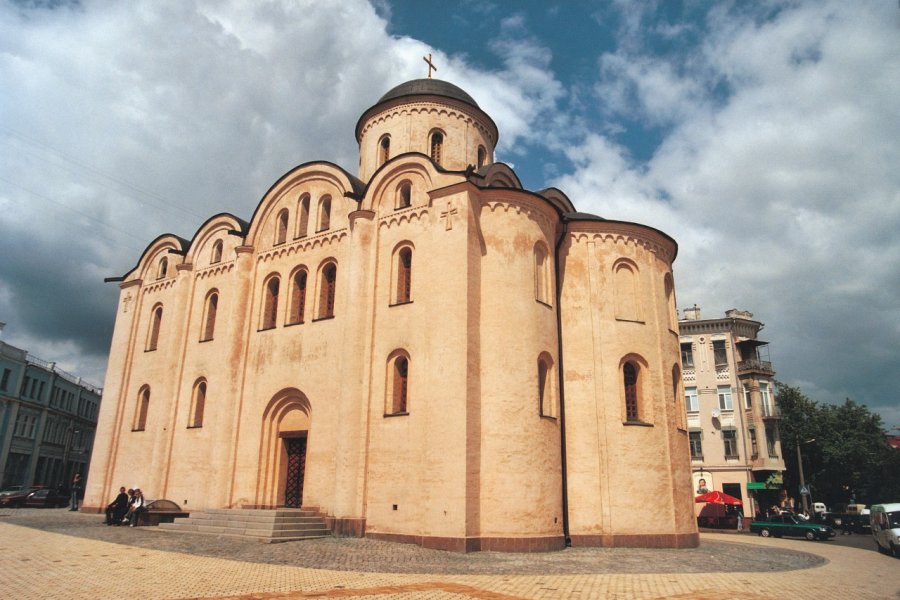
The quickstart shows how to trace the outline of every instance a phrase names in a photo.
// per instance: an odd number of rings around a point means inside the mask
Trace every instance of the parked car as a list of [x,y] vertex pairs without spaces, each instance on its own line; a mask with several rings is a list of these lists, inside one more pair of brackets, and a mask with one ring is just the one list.
[[0,492],[0,507],[6,507],[11,508],[24,506],[27,497],[34,492],[45,488],[42,486],[14,486],[6,490]]
[[833,528],[824,524],[801,520],[792,514],[779,514],[760,520],[754,520],[750,526],[750,531],[758,533],[762,538],[771,536],[778,537],[787,536],[804,537],[809,540],[826,540],[836,535]]
[[871,506],[871,530],[879,551],[889,553],[896,557],[900,557],[900,503],[892,503]]
[[34,508],[55,508],[68,506],[70,499],[70,495],[63,490],[53,489],[40,489],[29,494],[25,500],[24,506]]

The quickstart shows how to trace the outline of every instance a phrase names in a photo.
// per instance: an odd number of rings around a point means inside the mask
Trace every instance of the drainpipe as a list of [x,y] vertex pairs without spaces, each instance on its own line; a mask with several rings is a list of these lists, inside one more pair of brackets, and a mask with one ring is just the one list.
[[563,230],[556,244],[555,251],[555,281],[556,317],[558,348],[558,374],[559,396],[560,426],[561,462],[562,508],[563,530],[566,548],[571,546],[571,540],[569,527],[567,477],[566,430],[565,405],[564,366],[561,314],[561,287],[560,280],[561,264],[560,249],[567,235],[568,227],[563,217]]

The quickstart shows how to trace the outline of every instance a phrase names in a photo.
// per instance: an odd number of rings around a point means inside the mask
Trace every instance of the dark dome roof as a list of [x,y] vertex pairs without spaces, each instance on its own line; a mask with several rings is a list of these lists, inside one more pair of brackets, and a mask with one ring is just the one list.
[[428,78],[405,82],[393,88],[383,95],[376,104],[380,104],[393,99],[406,96],[417,95],[437,95],[459,100],[479,108],[478,105],[472,97],[460,88],[455,85],[445,81]]

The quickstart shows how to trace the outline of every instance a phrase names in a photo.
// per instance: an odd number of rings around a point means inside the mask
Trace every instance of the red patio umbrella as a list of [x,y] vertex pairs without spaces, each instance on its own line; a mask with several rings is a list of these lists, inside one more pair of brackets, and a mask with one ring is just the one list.
[[739,499],[719,491],[714,490],[697,496],[695,498],[695,503],[709,503],[729,505],[742,505],[742,500]]

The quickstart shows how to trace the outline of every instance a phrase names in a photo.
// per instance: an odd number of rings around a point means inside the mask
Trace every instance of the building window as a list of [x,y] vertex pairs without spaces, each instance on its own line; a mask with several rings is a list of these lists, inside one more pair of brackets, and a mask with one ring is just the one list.
[[144,431],[146,427],[150,397],[150,387],[145,385],[140,390],[138,394],[138,401],[136,409],[133,431]]
[[403,351],[395,351],[388,361],[388,400],[386,414],[408,414],[409,392],[409,356]]
[[687,387],[685,390],[685,400],[686,408],[688,413],[694,413],[699,412],[699,401],[698,392],[696,387]]
[[331,318],[334,316],[334,310],[336,287],[336,265],[333,263],[328,263],[321,269],[318,319]]
[[716,367],[727,366],[727,357],[726,344],[724,340],[715,340],[713,342],[714,362]]
[[639,422],[639,367],[632,362],[628,361],[623,366],[623,376],[625,396],[626,422]]
[[318,215],[318,227],[317,231],[321,232],[330,229],[330,223],[331,201],[331,196],[326,196],[319,200]]
[[195,383],[193,391],[192,404],[189,428],[197,428],[202,427],[204,414],[207,389],[207,382],[201,378]]
[[307,233],[310,209],[310,197],[308,194],[304,194],[300,199],[298,205],[298,219],[297,238],[304,237],[308,234]]
[[0,390],[7,391],[8,389],[9,380],[11,375],[11,370],[5,367],[3,371],[2,377],[0,377]]
[[265,330],[276,327],[277,317],[280,280],[278,276],[272,276],[266,281],[263,292],[264,296],[261,329]]
[[551,356],[546,352],[541,354],[538,360],[538,367],[537,371],[538,379],[538,397],[539,413],[541,417],[557,418],[558,412],[553,374],[553,362]]
[[748,430],[751,447],[751,458],[756,459],[758,456],[758,446],[757,433],[755,428],[751,426]]
[[718,386],[717,391],[720,411],[733,411],[732,391],[730,386]]
[[274,243],[277,245],[285,243],[287,235],[289,214],[287,209],[282,209],[277,215],[275,227],[275,238]]
[[613,267],[615,286],[616,310],[616,318],[624,320],[630,320],[635,321],[639,320],[639,313],[637,303],[638,292],[637,287],[637,267],[632,262],[621,260]]
[[163,312],[163,306],[159,304],[153,308],[151,315],[151,320],[146,350],[149,351],[155,351],[158,346],[159,337]]
[[678,331],[678,322],[676,305],[675,300],[674,282],[671,273],[667,273],[664,277],[664,289],[666,297],[668,320],[668,325],[670,330],[674,331]]
[[293,275],[291,281],[291,291],[288,324],[299,324],[304,322],[305,314],[305,305],[308,275],[306,269],[301,267]]
[[694,361],[692,347],[692,343],[688,342],[689,343],[681,343],[681,348],[682,364],[685,369],[694,369]]
[[221,262],[222,258],[223,248],[223,244],[222,240],[216,240],[212,247],[210,264],[216,264]]
[[534,265],[535,297],[536,301],[549,305],[551,304],[549,254],[545,245],[539,242],[534,247]]
[[752,401],[751,392],[749,384],[745,383],[742,386],[743,390],[743,394],[744,404],[745,409],[752,409]]
[[725,458],[738,458],[736,434],[736,430],[732,429],[723,429],[722,434]]
[[28,439],[33,439],[35,436],[37,421],[37,415],[25,411],[18,413],[14,430],[14,434],[16,437],[20,437]]
[[216,319],[218,299],[218,292],[214,290],[208,294],[205,307],[205,313],[203,329],[201,341],[213,340]]
[[431,134],[430,149],[430,156],[433,161],[439,165],[442,163],[442,158],[444,138],[443,134],[439,132],[435,132]]
[[484,166],[486,162],[487,154],[486,150],[483,146],[479,146],[477,150],[477,168],[480,169]]
[[405,181],[398,186],[395,206],[397,210],[411,207],[411,182]]
[[395,304],[407,303],[411,301],[411,272],[412,250],[409,246],[400,249],[397,253],[396,270],[397,268],[397,282],[395,298]]
[[382,136],[379,146],[379,165],[386,163],[390,157],[390,136]]
[[764,416],[774,416],[774,407],[772,403],[768,383],[760,383],[759,385],[761,401],[761,404]]
[[692,460],[703,460],[702,443],[702,432],[698,430],[691,430],[689,433],[690,455]]
[[774,458],[778,458],[778,455],[776,445],[776,432],[774,427],[767,426],[765,429],[766,440],[767,446],[767,450],[769,457]]
[[159,260],[157,275],[157,279],[164,279],[167,275],[168,265],[168,261],[166,257],[164,257]]

